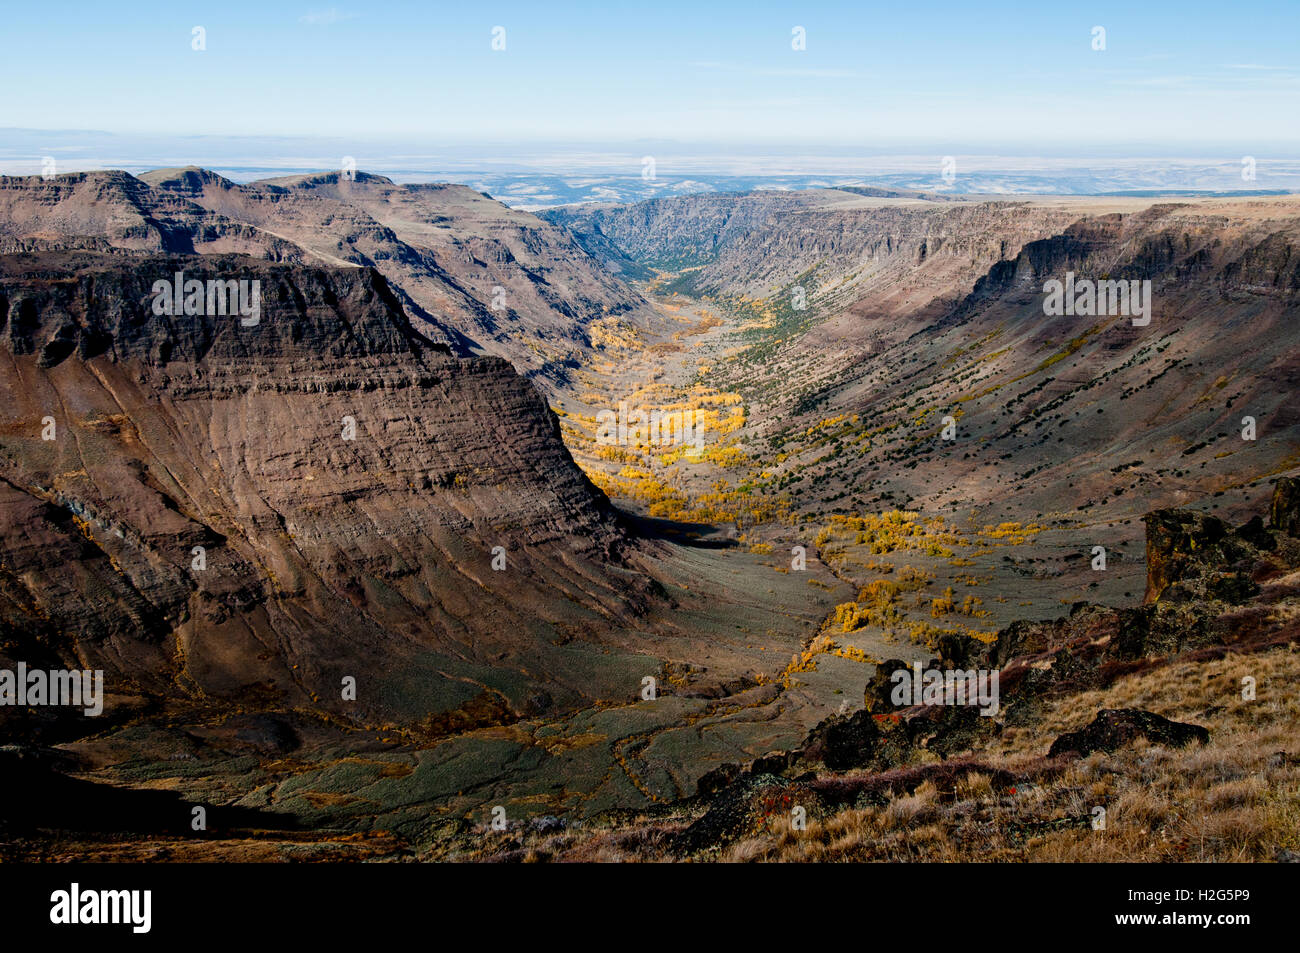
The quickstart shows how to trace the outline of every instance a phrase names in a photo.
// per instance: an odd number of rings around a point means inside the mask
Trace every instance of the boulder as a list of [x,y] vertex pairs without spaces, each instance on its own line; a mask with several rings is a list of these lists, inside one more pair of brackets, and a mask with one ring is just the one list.
[[1258,589],[1248,577],[1265,552],[1274,549],[1274,541],[1256,517],[1236,531],[1216,517],[1199,512],[1164,508],[1144,516],[1147,540],[1146,555],[1148,577],[1144,603],[1167,602],[1195,602],[1210,600],[1240,604],[1257,593]]
[[755,832],[777,806],[784,808],[787,799],[779,795],[793,786],[789,780],[768,774],[757,774],[743,777],[729,785],[714,797],[708,811],[675,838],[674,848],[684,854],[720,846]]
[[1054,741],[1048,753],[1049,758],[1070,752],[1085,756],[1095,751],[1111,752],[1141,737],[1153,743],[1169,747],[1183,747],[1193,741],[1208,742],[1210,736],[1207,729],[1197,725],[1175,722],[1154,713],[1139,709],[1102,709],[1091,723],[1080,730],[1063,734]]
[[832,771],[842,771],[870,765],[874,760],[880,739],[880,732],[870,711],[862,710],[848,716],[833,716],[814,727],[808,736],[802,753],[805,760],[819,761]]
[[1207,552],[1225,540],[1230,530],[1219,518],[1186,510],[1166,509],[1155,511],[1144,516],[1147,543],[1146,552],[1148,579],[1144,602],[1156,602],[1171,584],[1183,578],[1194,564],[1203,560]]

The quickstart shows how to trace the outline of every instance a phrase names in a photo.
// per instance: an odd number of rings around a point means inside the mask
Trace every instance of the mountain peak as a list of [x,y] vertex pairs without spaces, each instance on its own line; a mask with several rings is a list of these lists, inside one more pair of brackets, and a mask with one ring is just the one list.
[[186,166],[152,170],[141,174],[139,179],[154,188],[193,193],[202,191],[206,186],[213,186],[223,189],[236,188],[236,183],[211,171],[198,166]]
[[329,185],[337,186],[344,182],[351,184],[387,185],[392,187],[396,183],[384,176],[358,171],[350,173],[351,179],[346,179],[342,171],[335,171],[308,173],[257,180],[253,185],[274,186],[290,189],[295,188],[309,189]]

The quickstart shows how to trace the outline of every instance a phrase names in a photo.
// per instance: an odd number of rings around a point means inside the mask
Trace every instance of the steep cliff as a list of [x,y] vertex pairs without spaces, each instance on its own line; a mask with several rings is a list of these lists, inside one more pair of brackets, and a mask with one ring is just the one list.
[[[0,660],[106,670],[107,688],[119,701],[313,708],[363,725],[393,721],[437,731],[449,725],[509,719],[518,713],[593,697],[603,690],[610,660],[563,646],[640,609],[648,583],[622,559],[627,542],[606,501],[574,465],[540,393],[499,357],[457,358],[412,327],[387,281],[372,269],[278,265],[239,256],[104,255],[49,251],[0,257],[0,471]],[[152,286],[181,272],[187,279],[259,281],[262,309],[255,325],[236,316],[156,315]],[[356,701],[342,697],[346,676],[357,679]]]

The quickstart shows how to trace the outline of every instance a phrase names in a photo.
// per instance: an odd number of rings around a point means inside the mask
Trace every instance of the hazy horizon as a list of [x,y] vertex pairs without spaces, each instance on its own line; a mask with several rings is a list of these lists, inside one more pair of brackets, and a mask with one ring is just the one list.
[[1126,154],[1117,148],[1034,150],[1014,144],[987,147],[974,143],[892,143],[860,146],[756,143],[721,145],[684,141],[646,140],[630,143],[443,143],[310,137],[155,137],[83,131],[0,129],[0,174],[32,176],[117,168],[136,175],[158,168],[201,166],[237,182],[351,167],[402,183],[457,182],[489,193],[518,208],[588,201],[634,201],[664,195],[763,189],[799,189],[857,185],[958,194],[1089,195],[1142,192],[1257,192],[1300,191],[1300,161],[1279,150],[1237,155],[1211,144],[1181,152],[1169,147]]

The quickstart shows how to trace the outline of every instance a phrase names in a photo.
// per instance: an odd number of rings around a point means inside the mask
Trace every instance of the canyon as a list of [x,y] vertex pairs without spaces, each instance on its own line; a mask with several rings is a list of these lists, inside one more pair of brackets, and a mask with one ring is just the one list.
[[[516,851],[561,827],[618,828],[645,811],[697,822],[711,797],[843,764],[813,753],[871,733],[863,687],[883,663],[962,662],[978,654],[1112,637],[1125,606],[1161,600],[1150,580],[1184,578],[1152,563],[1150,513],[1174,507],[1239,524],[1269,505],[1299,467],[1300,202],[1290,196],[1162,202],[1124,198],[1008,200],[845,189],[696,196],[518,212],[462,185],[397,185],[377,175],[327,173],[238,184],[197,168],[0,179],[0,513],[0,664],[104,670],[107,696],[101,720],[54,709],[0,709],[6,765],[28,781],[3,812],[18,856],[51,850],[43,799],[113,793],[124,806],[78,833],[77,849],[99,856],[434,858]],[[1152,322],[1043,315],[1044,285],[1067,275],[1152,282]],[[183,271],[188,278],[258,281],[263,312],[253,328],[228,315],[154,315],[152,285]],[[598,441],[596,421],[624,403],[703,416],[704,453]],[[1291,605],[1285,500],[1271,550],[1250,530],[1251,573],[1274,586],[1258,609],[1251,651],[1275,649]],[[990,743],[964,727],[936,743],[872,744],[858,767],[877,772]],[[213,807],[214,836],[189,839],[174,828],[187,803]],[[487,849],[483,823],[497,804],[527,836]],[[172,820],[151,827],[131,805],[164,789]],[[1215,620],[1256,597],[1195,590]],[[736,837],[704,837],[711,820],[680,843],[713,850]],[[1152,636],[1151,657],[1224,642],[1169,647]],[[657,844],[680,833],[624,828]],[[1071,691],[1109,689],[1112,671]],[[130,818],[132,838],[107,836]]]

